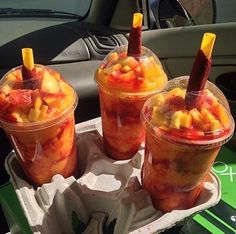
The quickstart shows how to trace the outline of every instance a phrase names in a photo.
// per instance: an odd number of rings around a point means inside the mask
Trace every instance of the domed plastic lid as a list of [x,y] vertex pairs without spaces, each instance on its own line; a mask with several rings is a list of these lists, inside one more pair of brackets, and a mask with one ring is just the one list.
[[43,126],[44,123],[51,124],[49,123],[64,115],[70,110],[74,110],[77,104],[77,96],[73,88],[67,83],[63,79],[59,73],[45,66],[39,65],[36,64],[32,72],[32,77],[29,79],[23,79],[22,74],[23,73],[22,66],[17,67],[9,71],[0,81],[0,121],[4,128],[20,128],[23,126],[25,128],[35,126],[39,124]]
[[146,125],[148,131],[150,131],[156,136],[168,141],[197,145],[201,145],[205,147],[216,147],[217,145],[221,145],[228,141],[232,136],[234,129],[234,121],[232,115],[231,117],[229,106],[227,101],[220,89],[212,83],[208,81],[204,90],[197,92],[188,93],[188,95],[197,96],[198,101],[194,107],[195,108],[188,109],[185,101],[186,89],[188,82],[188,77],[180,77],[169,81],[165,88],[149,99],[144,105],[141,116]]
[[155,54],[150,50],[142,45],[141,50],[141,56],[127,56],[127,46],[121,46],[116,48],[106,56],[100,66],[97,70],[95,75],[95,79],[99,85],[103,86],[110,90],[121,92],[139,93],[142,92],[152,92],[163,88],[167,81],[167,77],[159,60]]

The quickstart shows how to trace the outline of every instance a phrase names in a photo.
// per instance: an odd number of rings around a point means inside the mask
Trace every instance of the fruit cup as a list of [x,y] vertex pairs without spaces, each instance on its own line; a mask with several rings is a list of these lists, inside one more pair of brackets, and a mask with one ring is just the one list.
[[99,90],[100,105],[102,124],[104,147],[108,157],[117,160],[124,160],[132,158],[138,150],[141,144],[144,140],[144,127],[140,119],[140,112],[144,103],[153,93],[162,88],[163,88],[167,81],[167,77],[158,58],[147,48],[142,45],[140,56],[127,56],[127,46],[120,46],[108,54],[96,72],[95,77]]
[[53,175],[60,174],[66,177],[75,175],[77,167],[77,151],[75,141],[74,118],[74,111],[78,102],[77,96],[73,88],[63,80],[62,76],[56,71],[44,66],[35,64],[33,71],[33,77],[25,80],[22,78],[23,70],[22,66],[17,67],[9,71],[0,81],[0,120],[1,126],[10,140],[22,167],[30,182],[36,186],[40,186],[44,183],[50,182]]
[[146,131],[145,154],[141,175],[143,188],[147,190],[150,194],[155,207],[163,212],[169,212],[176,209],[187,209],[193,206],[202,190],[203,184],[222,145],[229,141],[234,131],[234,121],[231,115],[228,103],[222,92],[212,83],[207,81],[206,86],[202,91],[189,93],[188,95],[198,96],[198,104],[191,109],[188,109],[185,100],[188,77],[179,77],[168,82],[165,89],[151,97],[144,105],[141,113],[141,117],[145,124]]

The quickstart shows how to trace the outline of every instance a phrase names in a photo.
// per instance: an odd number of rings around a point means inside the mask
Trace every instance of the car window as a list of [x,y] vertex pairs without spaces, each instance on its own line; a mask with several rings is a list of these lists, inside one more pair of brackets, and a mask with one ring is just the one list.
[[198,25],[211,24],[231,22],[236,22],[236,0],[174,0],[149,0],[150,10],[150,20],[153,24],[153,19],[156,23],[158,28],[165,28],[194,25]]
[[[48,9],[56,11],[61,11],[76,14],[82,16],[82,17],[86,15],[89,9],[91,2],[91,0],[32,0],[1,0],[0,10],[1,9],[5,8],[24,9]],[[2,11],[0,11],[0,12],[4,12]]]
[[195,23],[195,24],[199,25],[204,24],[210,24],[214,22],[214,8],[213,1],[211,0],[179,0],[179,1],[185,9],[186,9],[193,19]]

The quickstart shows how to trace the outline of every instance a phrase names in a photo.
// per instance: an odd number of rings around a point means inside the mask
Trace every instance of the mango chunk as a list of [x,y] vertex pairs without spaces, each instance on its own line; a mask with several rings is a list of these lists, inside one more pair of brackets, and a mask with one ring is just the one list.
[[211,123],[211,130],[214,131],[221,129],[222,129],[222,126],[219,120],[213,120]]
[[17,111],[13,112],[11,115],[16,119],[16,121],[20,123],[25,122],[29,122],[27,117],[23,112],[19,111],[15,112]]
[[103,64],[100,66],[104,68],[104,66],[108,68],[117,63],[117,62],[119,58],[119,56],[117,52],[114,52],[110,54],[107,59],[107,63],[105,64]]
[[173,96],[179,96],[183,98],[185,98],[185,95],[186,91],[182,89],[178,88],[175,88],[173,89],[166,94],[166,98],[171,98]]
[[117,52],[114,52],[110,54],[108,59],[109,63],[110,61],[114,62],[118,60],[119,57]]
[[105,74],[110,74],[115,71],[119,71],[118,70],[122,68],[120,67],[122,67],[120,63],[118,63],[114,65],[106,68],[103,70]]
[[155,96],[154,103],[153,105],[159,107],[165,102],[165,98],[164,95],[160,94],[158,94]]
[[179,129],[183,127],[186,128],[190,128],[192,124],[192,116],[190,114],[182,112],[183,111],[177,111],[172,115],[170,123],[170,127],[173,128]]
[[121,71],[123,72],[127,72],[131,70],[131,68],[127,65],[126,65],[122,67]]
[[207,109],[205,108],[201,110],[202,121],[206,123],[207,122],[213,122],[211,121],[216,120],[215,116]]
[[138,65],[140,63],[133,57],[129,56],[125,58],[120,61],[122,67],[124,66],[128,66],[132,69]]
[[40,110],[33,108],[31,108],[28,115],[28,118],[30,122],[34,122],[38,120],[40,114]]
[[41,85],[41,90],[44,92],[50,93],[54,93],[54,94],[59,92],[60,90],[60,88],[58,82],[49,72],[45,70],[44,73],[44,74]]
[[43,120],[47,118],[48,114],[47,116],[48,106],[46,105],[42,105],[41,111],[39,116],[39,120]]
[[168,121],[165,116],[165,115],[160,112],[158,108],[159,107],[154,106],[153,109],[152,115],[152,119],[156,125],[161,126],[168,126]]
[[123,74],[120,76],[121,80],[125,81],[129,81],[129,80],[133,79],[134,75],[134,70],[133,72],[132,70],[128,72]]
[[181,115],[180,123],[181,127],[190,128],[192,124],[192,116],[191,115],[187,113],[183,113],[182,117]]
[[181,111],[176,111],[172,116],[170,122],[170,128],[173,128],[180,129],[181,125],[181,119],[183,115],[183,112]]
[[201,123],[202,119],[201,113],[195,108],[191,110],[190,110],[189,114],[191,115],[193,123],[199,125]]
[[228,114],[227,113],[226,109],[220,104],[216,104],[212,109],[212,113],[216,116],[219,121],[220,119],[221,124],[226,127],[227,126],[228,126],[230,122],[230,118]]
[[35,101],[34,103],[34,107],[37,111],[38,110],[41,108],[43,102],[40,96],[37,96]]

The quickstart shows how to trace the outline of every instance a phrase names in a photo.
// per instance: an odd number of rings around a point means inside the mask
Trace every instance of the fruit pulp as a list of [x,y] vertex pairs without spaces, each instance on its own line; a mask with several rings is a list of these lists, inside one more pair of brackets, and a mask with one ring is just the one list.
[[12,143],[21,165],[30,182],[36,186],[40,186],[45,183],[49,183],[54,175],[59,174],[66,178],[70,176],[76,176],[77,166],[77,150],[75,141],[74,126],[74,117],[75,116],[71,115],[61,122],[49,127],[40,130],[21,132],[8,131],[7,134]]
[[234,128],[234,121],[227,106],[227,102],[215,85],[207,81],[207,88],[199,92],[188,93],[197,97],[196,105],[189,109],[185,102],[187,77],[181,77],[169,81],[165,89],[153,96],[145,103],[141,113],[141,117],[145,124],[146,129],[145,154],[142,172],[142,183],[144,188],[150,193],[155,207],[164,212],[169,212],[175,209],[186,209],[192,207],[195,203],[202,189],[203,184],[216,157],[222,145],[231,139]]
[[202,190],[202,186],[221,147],[212,148],[214,149],[205,149],[200,146],[189,145],[181,144],[177,145],[173,142],[169,142],[158,139],[149,131],[146,132],[145,149],[145,157],[142,170],[142,184],[144,189],[148,191],[151,196],[155,208],[164,212],[169,212],[174,210],[191,208],[196,202],[199,195]]
[[108,156],[116,160],[121,160],[130,159],[139,149],[141,143],[144,142],[144,128],[143,124],[140,119],[140,112],[142,108],[144,103],[148,97],[130,96],[125,97],[115,96],[115,94],[111,94],[105,90],[101,89],[99,93],[100,101],[101,115],[103,130],[103,137],[104,147]]
[[0,105],[1,109],[0,114],[1,125],[8,136],[16,153],[24,171],[30,181],[36,186],[40,186],[44,183],[49,183],[54,174],[62,174],[65,178],[76,174],[77,162],[77,150],[75,142],[74,110],[77,105],[77,97],[73,89],[61,76],[58,72],[44,66],[36,65],[34,72],[34,77],[27,80],[22,80],[21,66],[11,70],[2,79],[0,87]]
[[120,47],[108,55],[96,72],[95,77],[99,87],[100,106],[102,122],[104,145],[108,157],[118,160],[123,160],[132,158],[138,150],[141,144],[144,140],[144,127],[140,119],[140,112],[145,101],[156,91],[164,87],[167,81],[167,77],[162,67],[160,62],[152,52],[146,48],[142,46],[142,52],[140,57],[127,56],[127,47]]

